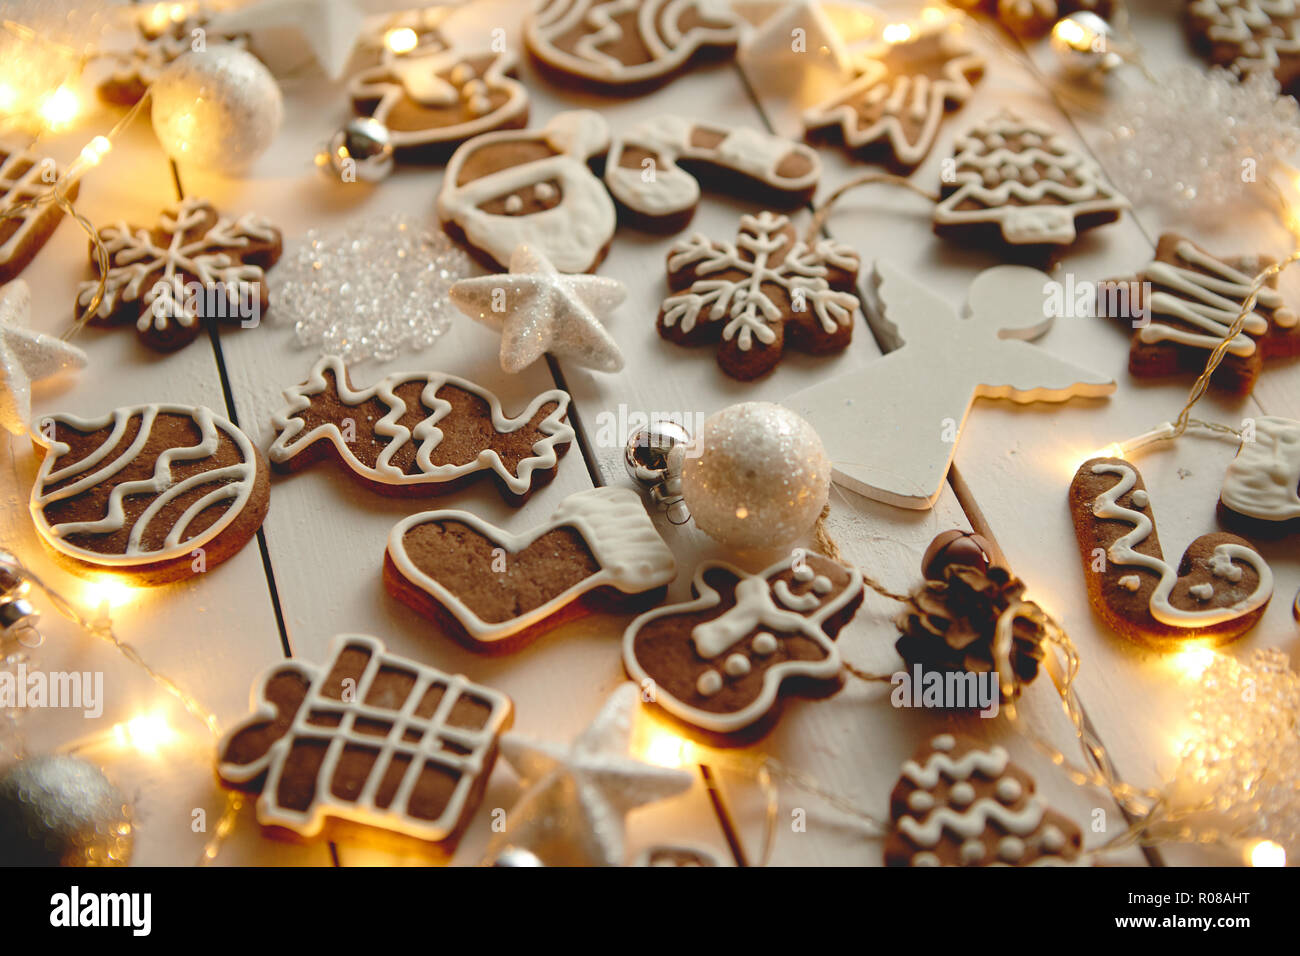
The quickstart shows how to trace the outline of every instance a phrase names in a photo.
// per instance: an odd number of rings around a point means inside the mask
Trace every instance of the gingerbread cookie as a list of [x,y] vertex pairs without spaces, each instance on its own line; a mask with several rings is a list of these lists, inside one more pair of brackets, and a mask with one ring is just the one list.
[[1200,536],[1186,549],[1177,570],[1164,559],[1150,510],[1150,500],[1136,467],[1123,459],[1097,458],[1083,463],[1070,486],[1069,502],[1082,558],[1090,601],[1109,627],[1134,641],[1163,648],[1190,639],[1222,643],[1238,638],[1259,620],[1272,596],[1273,574],[1263,559],[1247,542],[1231,534],[1213,533]]
[[1080,232],[1115,220],[1130,204],[1106,182],[1099,168],[1046,126],[1002,112],[957,139],[951,169],[944,172],[941,188],[942,200],[933,213],[933,229],[939,236],[982,246],[998,247],[1006,254],[1039,257],[1073,243]]
[[751,380],[766,374],[778,363],[786,346],[815,355],[841,351],[849,344],[859,301],[855,293],[859,257],[850,247],[826,238],[810,247],[802,241],[787,217],[767,212],[742,218],[736,243],[717,243],[698,233],[673,245],[667,259],[668,283],[674,293],[664,300],[656,323],[661,337],[683,345],[718,344],[717,361],[722,370],[736,379]]
[[146,585],[171,583],[208,570],[234,555],[259,529],[267,511],[270,490],[267,464],[241,429],[204,407],[158,404],[119,408],[101,417],[88,420],[68,415],[49,416],[39,421],[31,436],[43,458],[31,493],[30,510],[40,538],[77,571],[109,571]]
[[1254,418],[1251,439],[1243,442],[1237,455],[1229,465],[1221,488],[1220,505],[1226,523],[1239,525],[1241,530],[1257,534],[1273,535],[1300,531],[1300,421],[1273,416]]
[[432,511],[413,515],[399,522],[390,533],[384,564],[384,582],[392,595],[437,622],[454,637],[476,651],[508,651],[561,624],[593,612],[642,610],[658,602],[676,572],[673,554],[660,537],[636,494],[626,489],[596,488],[568,496],[545,524],[521,534],[511,534],[465,511]]
[[[180,4],[166,10],[160,4],[137,8],[132,27],[136,36],[129,50],[105,52],[102,56],[113,64],[111,71],[98,83],[97,93],[102,102],[127,108],[138,102],[163,70],[182,55],[203,48],[208,44],[234,45],[243,48],[247,45],[247,36],[239,33],[212,33],[209,29],[209,18],[197,12],[186,12]],[[169,14],[177,10],[177,16],[160,16],[160,11]]]
[[1030,775],[1010,761],[1007,750],[949,734],[936,735],[902,766],[901,776],[890,795],[890,814],[894,825],[885,841],[884,855],[886,866],[1021,866],[1068,865],[1080,857],[1083,835],[1075,823],[1047,806],[1035,793],[1035,782]]
[[[109,265],[103,297],[89,321],[100,326],[133,323],[142,342],[161,351],[174,351],[194,341],[206,321],[226,321],[249,327],[257,325],[270,304],[265,271],[277,261],[283,248],[281,232],[264,219],[249,213],[235,220],[220,215],[209,201],[190,197],[160,213],[158,225],[151,229],[130,226],[121,222],[101,228],[98,233],[107,250]],[[98,288],[97,280],[81,283],[76,302],[78,312],[89,306]],[[93,269],[99,274],[99,261],[92,246],[90,258]]]
[[732,56],[739,40],[742,22],[724,0],[540,0],[524,22],[524,40],[537,65],[554,80],[610,94],[632,95],[660,85],[704,55]]
[[943,115],[965,103],[973,92],[973,84],[983,76],[986,62],[947,26],[922,33],[912,41],[886,45],[860,61],[856,77],[827,100],[806,111],[803,118],[808,134],[836,138],[866,161],[878,162],[904,174],[919,165],[932,149]]
[[782,692],[802,688],[836,688],[842,666],[834,638],[855,613],[864,595],[861,574],[820,555],[798,552],[753,576],[721,562],[704,562],[693,576],[691,601],[666,606],[644,613],[629,625],[623,639],[624,668],[654,702],[674,718],[710,734],[729,735],[763,726],[775,717]]
[[528,118],[529,100],[525,87],[513,78],[517,63],[513,54],[488,51],[462,52],[452,48],[385,57],[384,61],[355,75],[347,88],[356,112],[373,117],[388,129],[394,149],[400,158],[440,162],[463,141],[490,131],[524,127]]
[[1284,95],[1300,92],[1300,4],[1292,0],[1189,0],[1185,8],[1185,24],[1189,39],[1195,49],[1211,63],[1229,68],[1240,76],[1260,72],[1272,75],[1278,82]]
[[395,373],[360,391],[352,388],[343,360],[329,355],[318,362],[305,383],[284,392],[287,405],[275,413],[272,424],[278,433],[268,455],[277,471],[296,472],[323,458],[338,457],[357,478],[379,493],[390,495],[436,495],[455,490],[489,472],[508,503],[520,505],[534,489],[554,477],[559,458],[574,439],[574,431],[565,421],[570,399],[567,392],[552,389],[537,395],[519,417],[506,417],[496,396],[469,381],[438,373]]
[[955,5],[971,12],[979,11],[994,15],[999,22],[1016,34],[1023,37],[1032,37],[1046,32],[1059,20],[1071,14],[1082,11],[1091,12],[1107,19],[1114,13],[1114,0],[951,0]]
[[663,115],[641,122],[612,141],[604,173],[605,184],[618,205],[621,218],[640,228],[668,232],[678,231],[688,224],[700,199],[700,184],[773,207],[789,208],[810,202],[822,172],[818,153],[806,146],[749,127],[732,127]]
[[262,826],[285,829],[306,838],[319,835],[329,820],[375,827],[425,841],[448,844],[458,836],[475,810],[497,756],[499,735],[513,723],[513,705],[508,697],[488,687],[387,652],[379,639],[361,635],[342,635],[333,640],[328,663],[319,666],[293,660],[272,667],[253,688],[252,715],[227,733],[219,748],[217,775],[225,786],[258,794],[257,817]]
[[495,269],[504,271],[515,248],[524,243],[543,254],[560,272],[577,273],[593,271],[606,254],[616,226],[615,209],[607,191],[588,166],[589,160],[608,151],[609,130],[602,116],[589,110],[556,113],[541,130],[506,130],[480,135],[462,144],[450,158],[437,199],[437,211],[445,229],[486,258]]
[[[1256,275],[1272,263],[1271,259],[1255,256],[1218,258],[1178,234],[1166,233],[1159,238],[1155,260],[1134,278],[1098,283],[1098,312],[1133,325],[1129,362],[1130,373],[1141,378],[1179,374],[1200,375],[1211,353],[1227,334],[1250,292]],[[1300,355],[1300,330],[1296,311],[1285,304],[1274,275],[1259,293],[1257,304],[1210,379],[1214,385],[1234,394],[1247,394],[1252,390],[1267,359]]]
[[[0,285],[19,275],[41,249],[62,220],[64,212],[62,207],[50,201],[28,208],[0,222]],[[62,176],[62,171],[51,158],[40,157],[27,150],[0,144],[0,207],[8,209],[48,193]],[[66,186],[65,193],[70,200],[75,200],[79,187],[79,181]]]

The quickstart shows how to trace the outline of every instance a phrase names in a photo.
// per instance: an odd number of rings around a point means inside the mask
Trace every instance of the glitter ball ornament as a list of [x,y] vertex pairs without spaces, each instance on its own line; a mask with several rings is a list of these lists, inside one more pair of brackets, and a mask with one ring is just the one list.
[[1161,78],[1159,83],[1118,97],[1099,127],[1107,131],[1097,144],[1098,154],[1115,186],[1135,202],[1143,202],[1170,213],[1192,213],[1208,222],[1268,192],[1263,184],[1300,145],[1300,109],[1292,97],[1278,96],[1278,86],[1273,77],[1257,73],[1240,82],[1225,70],[1184,67]]
[[454,309],[447,298],[450,286],[473,271],[469,257],[439,230],[418,218],[400,215],[370,219],[339,232],[312,231],[286,253],[275,272],[277,282],[272,294],[276,312],[293,316],[298,340],[304,346],[319,346],[322,355],[336,355],[348,360],[390,360],[399,354],[430,348],[449,326]]
[[281,91],[267,68],[251,53],[230,45],[213,45],[202,51],[193,51],[178,58],[161,73],[151,88],[153,129],[170,158],[207,170],[231,174],[240,172],[269,147],[283,120],[283,105]]
[[0,774],[0,866],[124,866],[129,860],[134,838],[124,798],[99,769],[75,756],[49,755],[24,759]]
[[715,539],[734,548],[780,548],[788,545],[812,528],[827,500],[832,468],[816,431],[803,419],[783,406],[762,402],[747,402],[725,408],[706,419],[700,432],[700,454],[685,461],[682,483],[683,497],[698,527]]

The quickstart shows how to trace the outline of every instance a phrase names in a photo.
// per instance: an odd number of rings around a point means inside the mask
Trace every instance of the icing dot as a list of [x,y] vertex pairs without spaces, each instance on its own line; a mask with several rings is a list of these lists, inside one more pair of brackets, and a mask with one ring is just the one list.
[[1025,147],[1031,147],[1041,145],[1042,139],[1038,134],[1031,132],[1024,132],[1021,136],[1021,144]]
[[937,867],[942,865],[938,856],[933,853],[927,851],[918,853],[911,858],[911,866],[926,867]]
[[540,182],[534,188],[534,193],[537,199],[544,202],[552,200],[556,197],[556,189],[551,183],[545,182]]
[[767,656],[775,652],[778,648],[778,643],[776,638],[771,634],[767,632],[760,632],[754,637],[752,645],[754,652],[762,656]]
[[1003,165],[1000,170],[1001,176],[1004,180],[1017,180],[1019,177],[1019,169],[1014,165],[1009,163]]
[[1000,779],[996,786],[996,794],[999,800],[1007,805],[1013,803],[1023,794],[1023,789],[1019,781],[1014,778],[1008,777]]
[[749,673],[751,668],[749,659],[743,654],[735,653],[727,657],[724,663],[724,669],[727,674],[734,677],[742,676]]
[[459,62],[453,66],[449,74],[451,81],[457,85],[464,85],[475,76],[474,70],[469,63],[463,62]]
[[1213,597],[1214,591],[1213,585],[1207,582],[1189,587],[1189,593],[1200,601],[1207,601]]
[[1052,853],[1058,853],[1065,848],[1066,841],[1064,833],[1057,827],[1053,825],[1048,825],[1043,830],[1041,836],[1043,848]]
[[1208,562],[1209,569],[1217,577],[1225,578],[1232,583],[1240,582],[1244,573],[1241,567],[1234,564],[1230,555],[1217,549]]
[[486,94],[487,90],[487,86],[482,80],[476,79],[472,79],[465,83],[462,89],[462,97],[468,99]]
[[998,856],[1000,860],[1010,863],[1015,863],[1022,860],[1025,853],[1025,843],[1020,839],[1013,836],[1005,836],[998,842]]
[[959,807],[964,807],[969,805],[975,800],[975,791],[973,786],[967,782],[963,781],[954,784],[949,791],[949,799],[952,804]]
[[1145,509],[1149,503],[1149,496],[1147,492],[1141,489],[1132,492],[1130,499],[1133,506],[1140,509]]
[[1120,587],[1132,592],[1136,592],[1141,587],[1141,580],[1136,574],[1129,574],[1118,579],[1117,584]]
[[982,840],[973,838],[965,841],[961,844],[960,851],[960,855],[961,859],[964,864],[975,864],[980,862],[984,859],[986,852],[985,846]]
[[982,175],[985,185],[990,186],[996,186],[999,181],[999,176],[997,170],[989,168],[985,170]]
[[927,791],[921,790],[916,790],[911,793],[908,798],[908,808],[916,812],[921,813],[927,812],[935,806],[935,800],[932,794]]
[[470,99],[467,105],[470,112],[477,116],[481,116],[490,112],[492,107],[490,98],[486,96],[480,95]]
[[944,734],[936,736],[932,739],[931,744],[932,749],[945,752],[952,750],[955,746],[955,739],[952,735]]
[[818,575],[812,580],[812,589],[817,593],[823,595],[828,594],[833,588],[832,582],[826,576]]
[[1024,170],[1021,177],[1025,183],[1032,184],[1038,181],[1040,177],[1038,173],[1034,168],[1031,167]]
[[987,146],[993,149],[1001,148],[1007,145],[1004,137],[996,133],[988,136],[986,140]]
[[504,209],[507,214],[519,214],[523,208],[523,200],[517,195],[512,194],[506,198],[504,205]]
[[805,564],[802,564],[793,570],[793,577],[796,582],[806,582],[813,579],[815,573],[812,568]]
[[722,689],[723,683],[722,677],[716,670],[709,670],[701,674],[697,681],[697,691],[703,696],[712,696]]

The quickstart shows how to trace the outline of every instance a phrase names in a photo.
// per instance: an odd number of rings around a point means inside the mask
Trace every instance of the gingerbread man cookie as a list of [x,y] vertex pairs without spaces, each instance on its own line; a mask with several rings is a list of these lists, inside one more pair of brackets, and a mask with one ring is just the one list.
[[676,572],[674,560],[635,493],[626,489],[596,488],[568,496],[546,523],[522,534],[510,534],[465,511],[434,511],[413,515],[399,522],[390,533],[384,565],[384,579],[390,594],[442,625],[454,637],[476,651],[508,651],[561,624],[594,611],[637,611],[658,602]]
[[619,209],[621,218],[640,228],[668,232],[678,231],[688,224],[700,199],[700,184],[773,207],[791,208],[810,201],[821,175],[821,160],[812,148],[749,127],[730,127],[667,115],[640,122],[613,140],[607,159],[604,180]]
[[225,786],[258,794],[257,817],[263,826],[291,831],[303,837],[317,837],[330,820],[375,827],[425,841],[448,844],[458,837],[477,806],[497,756],[500,734],[511,727],[514,709],[508,697],[488,687],[393,654],[375,637],[345,634],[333,640],[328,662],[320,666],[293,660],[272,667],[253,689],[251,715],[227,733],[218,750],[217,775]]
[[[1226,336],[1250,292],[1256,275],[1273,261],[1256,255],[1221,259],[1175,233],[1160,236],[1154,261],[1133,279],[1104,282],[1098,285],[1099,313],[1131,322],[1133,328],[1128,369],[1136,376],[1200,375],[1210,354]],[[1296,311],[1285,303],[1274,275],[1260,292],[1255,307],[1210,379],[1214,385],[1236,395],[1251,392],[1267,359],[1300,355],[1300,328]]]
[[1229,465],[1221,488],[1220,503],[1225,522],[1249,533],[1271,535],[1300,531],[1300,421],[1274,416],[1253,419],[1249,440],[1244,440],[1236,457]]
[[49,416],[39,421],[31,436],[43,458],[31,493],[30,510],[40,537],[60,557],[78,571],[106,571],[125,576],[135,583],[155,585],[178,581],[206,571],[237,553],[262,525],[269,503],[269,477],[266,462],[240,428],[204,407],[156,404],[119,408],[99,418],[84,419],[68,415]]
[[725,56],[733,54],[740,38],[741,22],[725,0],[540,0],[524,23],[524,40],[536,63],[555,81],[575,84],[586,90],[626,95],[642,92],[663,83],[706,54]]
[[811,247],[801,240],[788,217],[767,212],[742,218],[736,243],[717,243],[698,233],[676,243],[667,257],[668,283],[674,294],[664,300],[656,323],[661,337],[683,345],[718,344],[717,360],[724,373],[748,381],[766,374],[779,362],[786,346],[816,355],[842,351],[851,341],[854,316],[860,305],[854,290],[860,261],[855,250],[833,240],[823,239]]
[[553,478],[560,457],[574,439],[574,432],[565,420],[570,400],[567,392],[551,389],[536,396],[518,417],[506,417],[496,396],[469,381],[438,373],[395,373],[362,390],[353,389],[342,359],[330,355],[317,362],[306,383],[285,391],[286,406],[275,413],[272,423],[278,434],[268,454],[273,466],[279,471],[296,472],[323,458],[338,457],[357,478],[379,493],[389,495],[436,495],[455,490],[488,472],[509,504],[522,504],[534,488]]
[[860,573],[820,555],[798,552],[753,576],[721,562],[706,562],[698,567],[692,583],[693,600],[648,611],[629,624],[623,639],[624,668],[660,708],[678,720],[713,735],[732,735],[762,726],[775,717],[781,696],[793,683],[834,688],[840,679],[841,659],[833,639],[855,613],[864,593]]
[[1227,533],[1204,534],[1189,545],[1176,569],[1164,559],[1151,513],[1149,496],[1134,465],[1122,459],[1099,458],[1086,461],[1078,470],[1069,490],[1069,502],[1084,568],[1090,602],[1110,627],[1127,638],[1152,646],[1167,647],[1189,639],[1223,643],[1239,637],[1260,619],[1273,593],[1273,574],[1263,559],[1246,541]]
[[[64,213],[63,208],[54,202],[47,202],[24,209],[0,223],[0,284],[7,282],[19,275],[41,249],[62,220]],[[0,144],[0,208],[9,209],[49,193],[62,176],[62,171],[50,158],[37,156],[30,151]],[[72,201],[78,196],[79,181],[66,185],[65,194]]]
[[1300,89],[1300,4],[1293,0],[1189,0],[1185,8],[1185,24],[1191,44],[1211,63],[1230,68],[1239,75],[1261,72],[1272,75],[1278,82],[1283,93],[1294,94]]
[[1005,748],[947,734],[936,735],[902,766],[902,773],[890,796],[890,814],[894,825],[885,842],[884,854],[886,866],[1015,866],[1068,865],[1080,857],[1083,835],[1076,824],[1050,808],[1035,793],[1035,781],[1011,761]]
[[616,224],[616,212],[608,193],[587,163],[609,149],[609,130],[603,118],[595,112],[582,110],[558,113],[540,130],[506,130],[483,134],[463,143],[450,158],[437,199],[437,211],[445,229],[486,258],[495,270],[504,272],[515,249],[522,243],[541,253],[561,272],[576,273],[593,271],[607,252]]

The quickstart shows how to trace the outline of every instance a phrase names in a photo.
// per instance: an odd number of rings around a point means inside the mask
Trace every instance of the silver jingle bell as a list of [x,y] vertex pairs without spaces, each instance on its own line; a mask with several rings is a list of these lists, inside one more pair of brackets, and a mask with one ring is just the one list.
[[634,433],[625,444],[624,464],[628,474],[649,492],[651,499],[674,525],[683,525],[690,519],[690,513],[683,499],[681,482],[682,468],[688,450],[694,442],[684,426],[670,420],[656,421]]
[[1063,71],[1070,76],[1079,77],[1104,74],[1113,70],[1123,62],[1123,58],[1116,48],[1114,30],[1103,18],[1090,11],[1078,11],[1056,22],[1050,33],[1050,47]]
[[317,154],[316,163],[328,175],[344,183],[360,181],[377,182],[387,177],[394,169],[394,151],[389,130],[380,122],[370,117],[359,117],[351,120],[333,136],[327,149]]
[[545,865],[537,855],[526,849],[511,845],[503,848],[491,861],[490,866],[507,868],[514,867],[544,867]]
[[26,593],[29,588],[29,583],[24,574],[22,565],[15,555],[6,550],[0,550],[0,596],[21,595]]

